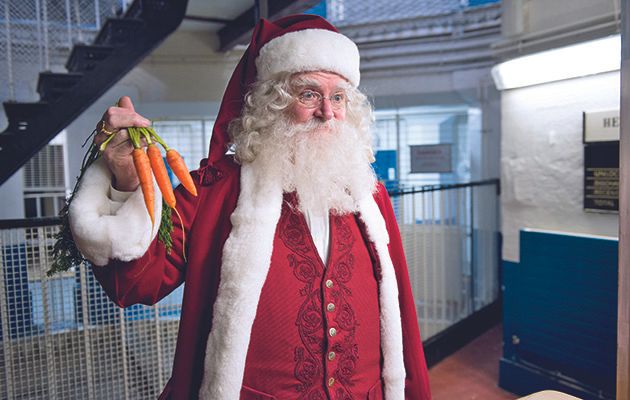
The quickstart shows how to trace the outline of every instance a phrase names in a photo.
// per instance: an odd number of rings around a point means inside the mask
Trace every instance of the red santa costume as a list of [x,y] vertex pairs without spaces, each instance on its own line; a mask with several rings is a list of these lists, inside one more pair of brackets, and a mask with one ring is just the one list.
[[[193,197],[180,188],[176,192],[178,209],[183,218],[186,235],[185,250],[178,221],[174,221],[173,248],[168,254],[162,243],[155,239],[139,188],[119,207],[113,205],[109,197],[110,171],[100,160],[88,170],[71,207],[71,226],[78,248],[96,265],[93,270],[110,298],[122,307],[138,303],[153,305],[185,281],[181,318],[172,376],[160,398],[229,400],[242,399],[346,399],[427,400],[431,398],[415,307],[399,232],[387,193],[382,185],[357,196],[357,214],[330,215],[330,253],[326,264],[318,255],[303,214],[297,210],[295,194],[283,192],[281,179],[264,173],[255,160],[239,166],[227,152],[227,125],[241,114],[244,96],[254,80],[266,79],[279,72],[330,71],[346,78],[354,88],[359,84],[359,54],[355,44],[318,16],[289,16],[273,23],[263,20],[255,28],[251,42],[229,82],[215,126],[209,156],[193,174],[199,196]],[[161,216],[161,200],[157,190],[155,216]]]

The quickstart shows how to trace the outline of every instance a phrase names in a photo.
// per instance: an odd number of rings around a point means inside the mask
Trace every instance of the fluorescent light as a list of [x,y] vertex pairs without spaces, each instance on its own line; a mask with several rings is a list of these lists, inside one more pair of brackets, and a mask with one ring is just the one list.
[[619,70],[621,62],[621,40],[620,35],[615,35],[606,38],[585,42],[565,47],[550,50],[506,61],[493,67],[491,72],[496,86],[499,90],[510,89],[583,76],[605,72]]

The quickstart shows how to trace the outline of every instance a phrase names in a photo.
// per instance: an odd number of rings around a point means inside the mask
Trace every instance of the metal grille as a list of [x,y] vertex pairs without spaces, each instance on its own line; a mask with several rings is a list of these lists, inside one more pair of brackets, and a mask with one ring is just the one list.
[[498,201],[496,181],[479,186],[473,186],[469,184],[439,187],[427,187],[404,194],[394,195],[392,199],[400,229],[406,256],[423,339],[427,339],[496,300],[499,292],[498,281]]
[[[207,119],[205,120],[166,120],[154,122],[153,126],[160,137],[172,148],[177,150],[183,158],[189,170],[197,169],[200,160],[207,157],[211,135],[214,124],[214,120]],[[175,186],[180,182],[171,172],[171,180]]]
[[63,145],[47,145],[26,163],[24,169],[24,186],[25,190],[40,190],[44,189],[51,190],[65,191],[66,187],[65,182],[64,151]]
[[65,70],[64,64],[74,43],[81,42],[90,42],[101,27],[102,22],[107,18],[121,13],[126,2],[119,0],[4,0],[0,5],[0,81],[7,83],[0,86],[0,100],[29,101],[37,101],[36,85],[39,72],[46,70],[61,72]]
[[[391,150],[396,152],[396,165],[398,169],[396,178],[398,186],[415,187],[427,184],[465,182],[470,181],[471,160],[473,156],[470,142],[480,136],[480,110],[466,106],[426,106],[422,107],[411,107],[398,110],[380,110],[376,112],[376,120],[373,131],[373,141],[376,152],[384,150]],[[410,148],[415,145],[435,145],[437,144],[448,144],[452,146],[452,155],[451,172],[443,173],[418,173],[412,172],[412,164]]]
[[340,26],[391,20],[404,20],[416,17],[428,17],[447,14],[459,11],[469,7],[473,7],[491,3],[497,3],[501,0],[405,0],[375,1],[369,2],[358,0],[331,0],[327,2],[327,17],[334,24]]
[[170,376],[181,305],[182,287],[154,307],[138,305],[123,310],[114,305],[105,295],[87,265],[81,265],[71,271],[48,278],[45,273],[51,264],[50,253],[57,226],[42,226],[33,228],[19,228],[2,230],[0,234],[1,265],[0,274],[0,333],[2,340],[0,347],[0,399],[139,399],[156,398]]

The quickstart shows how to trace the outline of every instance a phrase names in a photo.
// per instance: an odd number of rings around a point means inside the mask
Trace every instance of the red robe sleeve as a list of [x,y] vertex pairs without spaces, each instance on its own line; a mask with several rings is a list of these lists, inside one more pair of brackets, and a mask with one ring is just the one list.
[[415,304],[412,292],[407,265],[399,229],[387,191],[383,185],[379,184],[377,193],[375,197],[380,210],[384,218],[390,239],[389,250],[392,262],[395,270],[399,294],[399,301],[402,323],[403,349],[406,373],[405,400],[431,400],[431,395],[427,369],[420,334]]
[[[109,297],[120,307],[125,307],[135,304],[153,305],[177,288],[184,280],[186,263],[183,256],[184,244],[181,224],[176,214],[172,211],[173,234],[172,232],[173,245],[171,251],[167,252],[163,243],[155,238],[144,255],[139,258],[129,262],[125,262],[118,260],[110,260],[109,264],[104,266],[93,266],[93,273],[102,286]],[[182,217],[186,234],[190,232],[191,224],[193,220],[198,200],[183,189],[181,185],[176,192],[176,207]]]

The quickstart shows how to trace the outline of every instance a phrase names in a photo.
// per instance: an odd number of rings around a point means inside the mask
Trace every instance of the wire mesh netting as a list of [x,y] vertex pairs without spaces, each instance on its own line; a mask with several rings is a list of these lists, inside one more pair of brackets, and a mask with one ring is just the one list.
[[382,21],[397,20],[402,20],[417,17],[429,17],[447,14],[459,11],[469,7],[475,7],[487,4],[500,2],[500,0],[405,0],[375,1],[369,2],[358,0],[329,0],[327,3],[327,18],[334,24],[340,26]]
[[57,226],[42,226],[33,228],[4,229],[0,235],[1,264],[0,273],[0,333],[2,340],[0,347],[0,399],[139,399],[156,398],[170,376],[181,307],[182,287],[153,307],[138,305],[122,310],[108,299],[87,265],[80,265],[71,271],[47,277],[45,273],[51,263],[51,251]]
[[38,99],[36,87],[39,72],[44,71],[62,72],[69,53],[74,44],[91,42],[106,18],[121,14],[129,2],[118,0],[5,0],[0,3],[0,80],[7,85],[0,85],[0,100],[34,101]]

